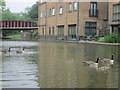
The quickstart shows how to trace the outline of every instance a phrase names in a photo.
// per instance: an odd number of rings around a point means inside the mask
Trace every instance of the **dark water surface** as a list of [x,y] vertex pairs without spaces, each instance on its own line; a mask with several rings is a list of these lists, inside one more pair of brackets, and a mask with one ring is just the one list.
[[[109,46],[89,44],[78,44],[70,43],[50,42],[42,42],[22,41],[3,41],[3,48],[12,47],[10,55],[5,53],[2,58],[2,72],[1,72],[3,76],[2,77],[3,83],[3,87],[8,88],[39,88],[37,87],[44,88],[117,88],[118,86],[118,47],[116,46]],[[95,69],[84,66],[83,63],[84,60],[89,60],[94,61],[98,57],[103,57],[110,58],[110,57],[112,53],[116,53],[114,58],[115,62],[114,66],[109,68],[108,70],[103,71],[99,71]],[[22,54],[18,54],[14,51],[21,49],[21,47],[26,47],[25,52]]]

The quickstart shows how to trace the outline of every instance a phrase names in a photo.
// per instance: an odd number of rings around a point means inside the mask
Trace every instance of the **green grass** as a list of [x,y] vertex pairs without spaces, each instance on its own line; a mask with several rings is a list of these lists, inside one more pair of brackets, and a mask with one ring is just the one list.
[[20,35],[10,35],[12,36],[8,36],[6,37],[13,38],[17,38],[22,36]]

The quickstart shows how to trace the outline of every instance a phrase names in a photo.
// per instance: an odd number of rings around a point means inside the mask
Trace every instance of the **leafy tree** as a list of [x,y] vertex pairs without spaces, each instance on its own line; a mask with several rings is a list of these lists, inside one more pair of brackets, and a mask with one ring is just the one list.
[[30,8],[26,8],[26,10],[29,16],[33,21],[37,19],[35,18],[38,18],[38,2],[35,3],[37,4],[35,4]]
[[4,8],[5,10],[6,4],[5,0],[0,0],[0,7],[2,10],[3,12]]

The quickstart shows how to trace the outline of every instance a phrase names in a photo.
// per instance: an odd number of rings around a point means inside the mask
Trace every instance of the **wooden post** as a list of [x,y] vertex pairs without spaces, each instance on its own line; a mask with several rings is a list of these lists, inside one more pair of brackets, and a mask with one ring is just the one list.
[[15,24],[16,24],[14,20],[14,26],[15,28]]
[[6,21],[4,21],[4,27],[6,27]]
[[26,27],[26,24],[24,20],[24,27]]
[[29,22],[26,23],[28,24],[27,27],[29,27]]
[[20,27],[22,27],[22,21],[20,21]]
[[10,21],[10,27],[12,27],[12,21]]

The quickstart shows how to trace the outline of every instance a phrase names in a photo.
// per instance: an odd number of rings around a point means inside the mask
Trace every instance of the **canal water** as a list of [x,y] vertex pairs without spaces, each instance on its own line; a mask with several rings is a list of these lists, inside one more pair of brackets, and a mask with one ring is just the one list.
[[[9,54],[3,54],[2,57],[2,72],[0,72],[2,75],[2,84],[3,88],[117,88],[118,86],[118,66],[119,68],[118,61],[118,47],[116,46],[107,46],[103,45],[85,44],[68,43],[56,42],[45,42],[39,41],[41,42],[27,41],[3,41],[3,48],[13,47],[11,49],[11,53]],[[84,66],[83,61],[87,60],[94,61],[95,61],[97,57],[99,57],[110,58],[112,53],[116,54],[115,55],[114,59],[115,61],[114,65],[106,70],[100,70],[95,68],[91,68],[88,66]],[[25,52],[21,54],[17,54],[15,50],[23,49],[21,48],[25,47]]]

